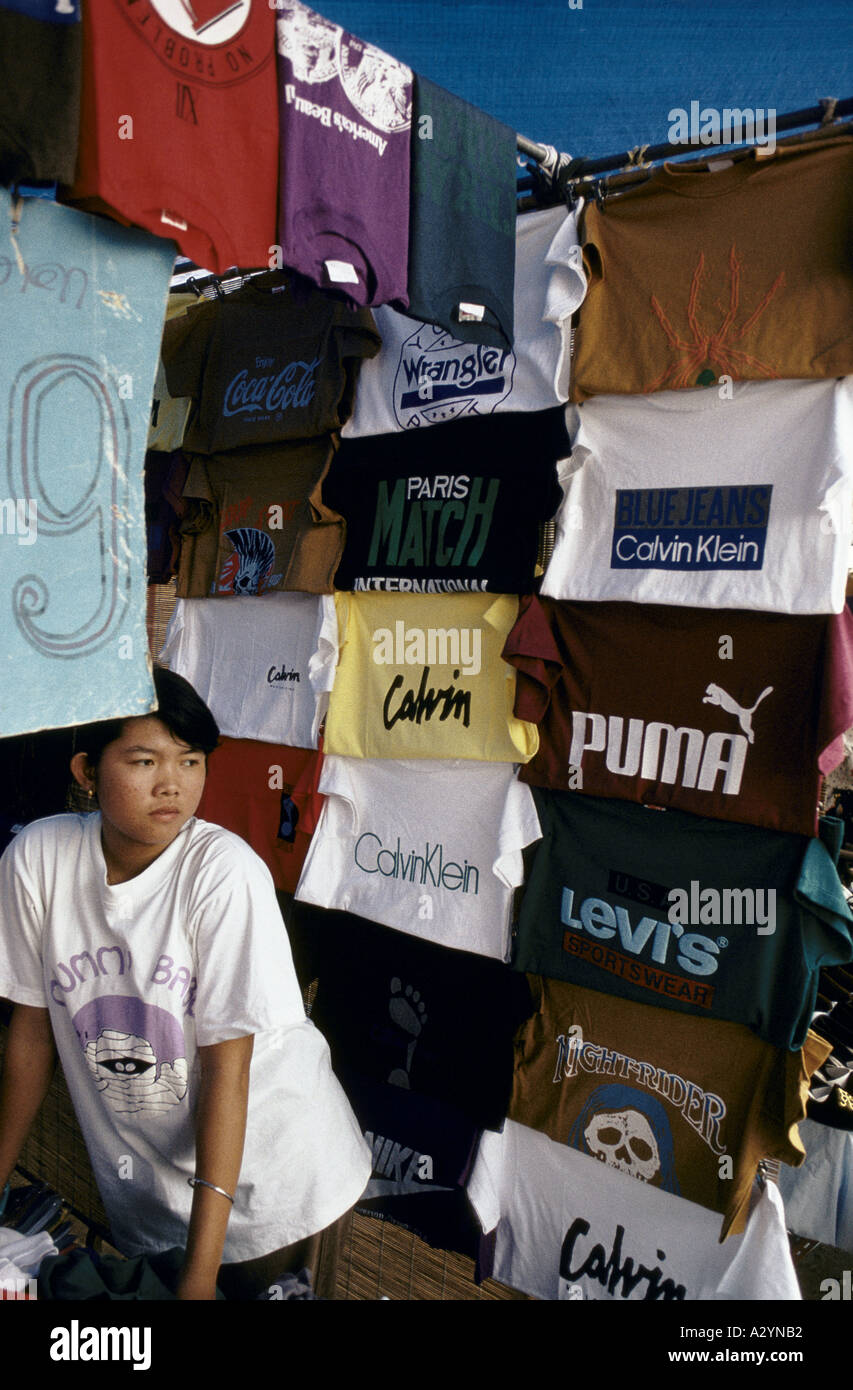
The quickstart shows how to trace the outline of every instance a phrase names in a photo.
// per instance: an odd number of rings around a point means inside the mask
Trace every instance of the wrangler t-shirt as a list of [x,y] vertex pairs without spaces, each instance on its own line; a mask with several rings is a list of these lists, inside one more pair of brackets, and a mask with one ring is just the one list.
[[802,1047],[815,1006],[820,968],[853,959],[853,922],[834,863],[820,840],[695,816],[672,809],[663,812],[628,802],[535,788],[533,793],[543,834],[527,878],[513,956],[515,968],[703,1018],[719,1018],[747,1025],[761,1037],[784,1049]]
[[515,714],[540,724],[540,751],[520,775],[533,785],[674,807],[702,816],[748,823],[810,836],[816,833],[819,776],[843,758],[842,734],[853,722],[853,614],[800,616],[623,603],[571,603],[523,598],[518,621],[504,646],[504,655],[520,672]]
[[805,1115],[809,1078],[829,1053],[832,1045],[810,1032],[801,1051],[777,1049],[740,1025],[712,1019],[700,1020],[530,974],[537,1009],[516,1037],[516,1058],[509,1118],[532,1127],[630,1177],[724,1214],[722,1236],[743,1229],[749,1193],[760,1158],[776,1158],[797,1168],[805,1155],[795,1127]]

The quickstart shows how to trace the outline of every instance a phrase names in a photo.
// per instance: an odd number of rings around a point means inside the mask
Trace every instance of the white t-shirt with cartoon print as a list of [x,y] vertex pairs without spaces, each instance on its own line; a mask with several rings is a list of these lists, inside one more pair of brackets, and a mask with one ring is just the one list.
[[101,814],[53,816],[24,827],[0,859],[0,994],[16,1002],[48,1009],[63,1069],[118,1249],[129,1256],[184,1245],[193,1193],[186,1180],[195,1173],[195,1111],[199,1080],[198,1048],[253,1033],[247,1136],[222,1259],[228,1262],[250,1259],[318,1232],[346,1211],[364,1190],[372,1161],[345,1095],[332,1071],[327,1043],[306,1016],[270,874],[258,856],[235,834],[193,817],[149,868],[127,882],[108,886],[100,835]]
[[522,849],[541,836],[531,789],[517,780],[513,764],[446,760],[385,760],[326,755],[318,790],[327,796],[297,887],[296,898],[319,906],[347,910],[428,941],[504,960],[508,958],[512,890],[523,881]]

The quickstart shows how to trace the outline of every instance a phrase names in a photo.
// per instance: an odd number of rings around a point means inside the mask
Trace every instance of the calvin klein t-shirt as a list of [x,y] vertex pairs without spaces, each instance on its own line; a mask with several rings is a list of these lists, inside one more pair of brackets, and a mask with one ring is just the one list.
[[404,932],[443,945],[507,960],[513,890],[523,879],[522,850],[540,835],[531,789],[518,782],[512,764],[435,760],[403,761],[326,757],[319,786],[327,798],[297,891],[297,897],[320,906],[350,910]]
[[842,734],[853,722],[853,613],[811,617],[619,603],[572,603],[532,598],[522,600],[518,621],[504,648],[504,656],[520,671],[516,715],[539,722],[541,748],[521,777],[532,784],[679,808],[698,815],[749,823],[810,836],[816,831],[819,776],[843,758]]
[[730,382],[729,386],[658,392],[645,396],[599,396],[582,404],[571,456],[558,469],[565,497],[558,514],[556,542],[540,592],[559,599],[619,600],[798,613],[840,612],[844,605],[853,508],[853,377],[836,381]]
[[334,595],[338,619],[339,661],[330,700],[325,732],[325,752],[371,758],[461,758],[497,762],[524,762],[537,750],[535,726],[513,717],[515,674],[499,654],[517,613],[518,601],[514,596],[466,593],[454,595],[344,594]]
[[535,788],[534,795],[543,835],[528,875],[513,956],[514,967],[622,997],[708,1018],[719,1018],[743,1024],[780,1048],[802,1047],[815,1006],[820,968],[853,959],[853,922],[835,866],[821,841],[637,804]]
[[719,1217],[698,1205],[639,1181],[522,1125],[507,1121],[502,1134],[484,1133],[467,1193],[486,1231],[498,1227],[493,1269],[486,1271],[504,1283],[542,1299],[635,1301],[798,1300],[801,1296],[785,1228],[785,1216],[778,1190],[771,1182],[753,1200],[745,1234],[718,1243]]
[[316,748],[326,695],[333,676],[335,616],[332,599],[299,593],[233,598],[227,602],[204,599],[178,599],[167,629],[160,660],[187,679],[210,708],[223,735],[301,748]]

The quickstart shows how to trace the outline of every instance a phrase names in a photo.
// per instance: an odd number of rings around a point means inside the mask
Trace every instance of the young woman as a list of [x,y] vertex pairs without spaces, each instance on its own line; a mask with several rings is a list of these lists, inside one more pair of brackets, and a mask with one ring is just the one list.
[[271,877],[262,862],[238,836],[194,817],[219,729],[208,709],[185,680],[160,668],[154,673],[159,707],[154,715],[108,721],[81,729],[70,770],[99,810],[89,815],[65,814],[34,822],[18,834],[0,861],[0,995],[15,1001],[0,1092],[0,1189],[6,1182],[49,1085],[58,1051],[118,1249],[131,1256],[177,1246],[187,1248],[177,1296],[211,1300],[218,1282],[227,1296],[254,1297],[279,1275],[309,1263],[314,1238],[353,1205],[370,1176],[370,1154],[331,1067],[326,1042],[307,1019]]

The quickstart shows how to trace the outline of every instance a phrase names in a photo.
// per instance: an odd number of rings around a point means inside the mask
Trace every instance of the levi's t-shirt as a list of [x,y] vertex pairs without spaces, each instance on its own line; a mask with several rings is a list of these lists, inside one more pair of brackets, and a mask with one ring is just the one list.
[[279,589],[328,594],[343,544],[344,523],[339,514],[323,504],[322,482],[334,453],[334,436],[232,450],[222,455],[192,456],[183,493],[188,509],[183,531],[177,591],[181,597],[201,598],[210,595],[260,595]]
[[718,1243],[720,1218],[702,1207],[631,1177],[509,1119],[501,1134],[484,1133],[467,1193],[485,1231],[497,1227],[493,1266],[483,1272],[542,1300],[646,1301],[799,1300],[801,1296],[785,1227],[785,1214],[777,1187],[771,1182],[753,1200],[745,1234]]
[[169,623],[159,659],[190,682],[212,712],[223,735],[301,748],[317,748],[326,695],[334,670],[335,617],[332,599],[299,593],[273,593],[255,597],[235,597],[226,603],[207,599],[178,599]]
[[298,275],[275,272],[255,278],[221,300],[212,301],[203,314],[191,314],[166,324],[162,352],[169,387],[173,395],[193,399],[193,410],[184,435],[184,447],[193,452],[209,454],[289,440],[311,438],[339,429],[351,410],[359,361],[378,352],[379,339],[369,310],[356,309],[323,292]]
[[802,616],[609,602],[573,603],[523,598],[518,620],[504,647],[504,656],[519,672],[516,715],[539,722],[540,751],[520,775],[530,784],[677,808],[702,816],[748,823],[810,836],[816,834],[819,776],[843,758],[841,735],[853,722],[853,614]]
[[563,409],[550,410],[465,418],[430,428],[344,441],[332,463],[322,493],[327,504],[346,518],[346,541],[334,584],[339,590],[385,590],[394,578],[399,589],[415,592],[480,591],[508,594],[530,592],[535,584],[541,526],[555,514],[561,498],[555,464],[570,450]]
[[806,1153],[797,1135],[797,1122],[804,1117],[810,1076],[828,1055],[832,1045],[810,1032],[801,1051],[777,1049],[740,1025],[713,1019],[702,1020],[530,974],[537,1009],[518,1033],[510,1117],[635,1179],[725,1215],[721,1237],[743,1229],[750,1190],[760,1158],[776,1158],[797,1168]]
[[321,906],[351,911],[423,939],[502,960],[507,959],[513,890],[523,879],[522,850],[540,835],[531,789],[517,781],[512,764],[438,760],[396,761],[327,756],[325,760],[319,786],[327,798],[296,893],[297,898]]
[[513,954],[515,968],[703,1018],[719,1018],[747,1025],[761,1037],[784,1049],[802,1047],[815,1006],[820,968],[853,959],[853,921],[833,861],[820,840],[695,816],[672,809],[663,812],[628,802],[535,788],[533,793],[543,832],[527,878]]
[[682,391],[662,391],[643,396],[598,396],[578,406],[579,426],[569,459],[558,466],[564,497],[558,513],[556,541],[540,593],[563,600],[615,600],[798,613],[840,612],[844,605],[853,509],[853,379],[835,381],[735,382]]
[[339,654],[325,728],[325,752],[371,758],[458,758],[497,762],[524,762],[534,754],[538,741],[535,726],[513,716],[515,672],[499,655],[519,607],[515,596],[483,594],[429,595],[385,593],[336,594]]

